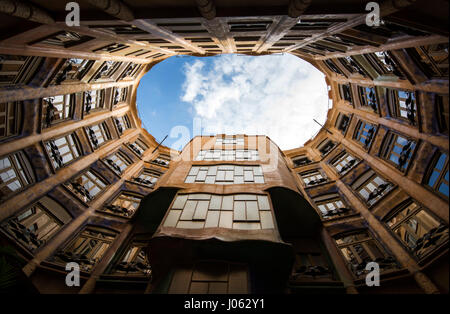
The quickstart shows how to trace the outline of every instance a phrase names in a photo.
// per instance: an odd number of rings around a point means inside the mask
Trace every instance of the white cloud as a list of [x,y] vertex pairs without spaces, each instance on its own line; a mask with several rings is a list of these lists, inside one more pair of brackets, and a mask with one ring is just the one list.
[[267,135],[278,144],[281,149],[289,149],[301,146],[315,134],[321,128],[313,120],[314,118],[321,123],[325,123],[328,106],[327,86],[323,74],[306,61],[291,55],[290,54],[253,57],[233,55],[225,55],[214,58],[212,62],[208,62],[200,60],[186,64],[184,70],[185,78],[181,99],[191,105],[194,118],[201,118],[204,129],[203,134],[215,134],[219,133],[234,134],[260,134]]

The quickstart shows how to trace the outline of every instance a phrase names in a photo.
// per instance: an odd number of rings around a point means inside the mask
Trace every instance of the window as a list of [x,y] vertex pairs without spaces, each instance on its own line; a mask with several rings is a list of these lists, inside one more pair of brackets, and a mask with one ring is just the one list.
[[22,102],[8,102],[4,103],[0,103],[0,140],[6,138],[17,135],[19,135],[22,122]]
[[322,157],[326,156],[329,152],[330,152],[336,147],[336,143],[331,140],[327,139],[323,141],[317,148],[321,153]]
[[333,159],[332,158],[331,163],[340,175],[344,175],[345,174],[349,171],[355,166],[357,165],[360,160],[349,153],[345,151],[341,153]]
[[367,150],[369,149],[371,144],[373,141],[375,134],[376,130],[375,126],[369,123],[362,120],[360,120],[357,125],[356,130],[354,135],[354,139],[356,140]]
[[447,198],[449,197],[449,167],[448,165],[449,161],[448,154],[443,152],[438,152],[434,157],[431,163],[426,180],[426,184],[435,191]]
[[43,116],[43,127],[49,127],[55,124],[72,118],[75,105],[75,94],[68,94],[66,95],[60,95],[52,97],[43,98],[43,110],[42,108]]
[[148,148],[147,144],[142,141],[143,140],[138,139],[133,143],[128,143],[128,145],[132,151],[136,153],[140,158],[143,154]]
[[86,129],[88,136],[90,142],[94,149],[96,149],[103,145],[106,142],[111,139],[111,136],[108,128],[106,122],[102,122],[102,123],[88,127],[86,127]]
[[275,229],[268,197],[264,195],[245,194],[227,195],[197,194],[176,195],[176,197],[167,215],[163,224],[164,227],[171,227],[191,229],[212,228],[222,228],[246,230]]
[[150,186],[152,186],[157,182],[159,178],[162,174],[161,172],[151,169],[144,169],[139,175],[138,177],[134,177],[133,180],[138,183]]
[[103,89],[101,90],[93,90],[84,92],[84,111],[87,115],[88,114],[92,111],[96,111],[104,108],[105,102],[105,90]]
[[300,175],[305,186],[306,187],[317,185],[322,183],[327,182],[327,178],[325,174],[318,170],[310,170],[312,171],[305,172],[300,174]]
[[381,177],[372,170],[369,170],[359,178],[352,184],[352,187],[366,203],[370,206],[374,205],[377,202],[393,188],[392,184]]
[[358,88],[360,99],[360,103],[362,107],[371,108],[374,112],[378,112],[378,104],[377,99],[376,92],[374,87],[363,87],[359,86]]
[[365,55],[366,57],[377,72],[381,75],[392,74],[400,78],[404,77],[400,67],[395,59],[390,53],[389,51],[382,51],[369,54]]
[[198,154],[196,158],[197,162],[202,160],[207,161],[211,161],[215,160],[219,161],[224,160],[232,161],[259,160],[258,150],[250,150],[239,149],[235,150],[201,150]]
[[449,131],[449,96],[447,95],[441,95],[435,94],[435,100],[436,110],[439,128],[439,131],[444,134],[448,135]]
[[387,219],[386,223],[388,226],[411,252],[417,257],[421,259],[442,245],[448,243],[448,235],[449,229],[446,225],[435,218],[424,208],[414,201],[409,201]]
[[329,59],[325,59],[327,60],[324,60],[324,62],[329,69],[334,72],[341,75],[344,75],[342,71]]
[[34,177],[31,166],[28,160],[25,155],[21,152],[17,152],[8,156],[0,157],[0,200],[4,200],[9,196],[21,190],[34,182]]
[[448,57],[448,43],[443,43],[439,44],[435,44],[427,46],[423,46],[407,49],[410,54],[415,58],[422,67],[428,77],[433,78],[431,77],[442,78],[447,79],[449,74]]
[[119,67],[121,63],[119,62],[109,61],[105,61],[97,72],[93,79],[95,81],[110,81],[112,76]]
[[340,216],[348,214],[350,210],[344,203],[338,193],[334,193],[332,194],[322,195],[314,198],[314,202],[320,211],[323,218],[326,219],[334,218]]
[[125,88],[115,88],[114,91],[113,106],[114,106],[120,103],[126,102],[128,93],[128,87],[123,87]]
[[105,158],[105,162],[109,165],[116,174],[120,176],[123,172],[132,162],[124,153],[120,152],[116,152],[108,157],[109,158]]
[[170,161],[170,156],[164,155],[160,155],[152,161],[150,162],[157,165],[159,166],[168,167],[169,167]]
[[351,119],[349,115],[344,115],[346,114],[339,113],[338,117],[337,118],[336,123],[335,125],[337,129],[341,131],[341,133],[345,135],[346,132],[350,123],[350,119]]
[[139,207],[140,202],[142,198],[128,193],[122,193],[110,204],[105,207],[103,211],[126,217],[131,217]]
[[346,22],[348,20],[344,18],[343,19],[337,18],[316,18],[308,19],[310,18],[305,18],[298,22],[295,26],[290,29],[295,30],[325,30],[334,25],[336,25],[336,23]]
[[88,60],[72,58],[66,61],[63,65],[61,69],[52,81],[51,85],[59,85],[64,82],[78,82],[82,80],[85,75],[91,68],[95,61],[91,60]]
[[357,73],[365,77],[367,76],[364,70],[355,60],[355,59],[350,56],[347,56],[343,58],[338,58],[338,59],[345,68],[351,73]]
[[294,167],[298,167],[301,166],[306,165],[312,162],[307,156],[296,156],[298,157],[294,157],[292,160],[294,164]]
[[152,272],[152,269],[147,255],[145,250],[149,243],[134,241],[129,245],[127,249],[114,267],[112,273],[116,275],[133,275],[150,276]]
[[130,63],[126,68],[121,76],[121,80],[122,79],[130,77],[133,78],[140,69],[140,64]]
[[75,134],[70,134],[54,139],[50,140],[44,144],[53,166],[56,169],[62,168],[62,167],[80,156],[80,150],[78,144],[78,140]]
[[390,111],[393,116],[407,121],[412,125],[416,125],[417,121],[417,113],[416,100],[415,95],[413,91],[397,90],[389,90],[389,99]]
[[92,170],[88,170],[88,171],[68,182],[65,185],[68,189],[75,193],[79,198],[85,202],[89,202],[93,200],[100,192],[104,190],[107,185],[103,179]]
[[35,204],[19,213],[2,225],[2,228],[17,241],[29,250],[33,251],[40,247],[57,233],[61,227],[72,219],[65,209],[57,203],[48,197],[44,197]]
[[304,278],[307,280],[311,280],[311,276],[313,279],[318,278],[325,278],[330,279],[332,274],[330,269],[323,255],[319,252],[295,252],[295,259],[292,273],[290,279],[295,281]]
[[406,171],[410,161],[413,153],[416,146],[416,142],[412,140],[391,132],[389,132],[385,137],[384,143],[381,152],[381,156],[389,162],[394,164],[400,171]]
[[118,131],[120,135],[127,129],[131,128],[131,124],[129,119],[127,115],[123,115],[125,116],[117,117],[114,120]]
[[93,227],[87,227],[73,240],[64,248],[56,253],[52,259],[52,261],[65,265],[69,262],[77,262],[80,266],[80,270],[90,272],[105,254],[116,237],[116,232],[111,231],[103,228]]
[[118,35],[145,35],[149,33],[133,25],[89,25],[89,28],[105,30],[111,31]]
[[42,62],[43,58],[37,57],[31,57],[11,55],[6,55],[0,54],[0,86],[14,85],[21,84],[28,84],[31,80],[36,71]]
[[241,32],[260,31],[266,31],[268,28],[272,23],[272,21],[237,21],[235,22],[229,22],[228,24],[230,28],[230,32]]
[[64,31],[60,31],[44,38],[33,42],[29,43],[29,45],[40,44],[59,47],[64,48],[69,48],[75,46],[93,39],[93,38],[89,36],[81,35],[75,32]]
[[226,136],[224,137],[218,137],[216,140],[216,145],[244,145],[244,137],[230,136]]
[[223,165],[219,165],[215,166],[192,166],[192,167],[186,178],[185,183],[195,183],[218,184],[233,184],[256,183],[264,183],[264,178],[261,166],[245,166]]
[[357,278],[363,278],[368,271],[366,269],[366,265],[371,262],[377,262],[380,267],[380,271],[384,272],[388,270],[392,270],[398,268],[397,264],[394,258],[388,254],[370,234],[366,231],[361,231],[354,234],[339,237],[335,239],[337,245],[349,268]]
[[92,51],[97,52],[105,52],[112,53],[117,52],[124,49],[128,48],[129,46],[122,44],[117,43],[113,43],[94,50]]
[[352,99],[352,95],[351,88],[350,84],[339,84],[339,90],[341,99],[342,99],[349,102],[351,104],[353,103]]
[[173,279],[170,284],[168,291],[169,294],[248,294],[249,280],[250,276],[247,264],[240,264],[214,260],[198,260],[191,266],[174,269]]

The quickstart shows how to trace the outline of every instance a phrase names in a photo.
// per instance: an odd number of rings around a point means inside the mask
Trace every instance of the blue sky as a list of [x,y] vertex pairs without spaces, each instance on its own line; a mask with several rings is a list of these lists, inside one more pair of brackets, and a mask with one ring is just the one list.
[[283,149],[290,149],[300,146],[314,135],[321,127],[313,122],[314,118],[321,123],[325,122],[328,105],[327,87],[322,73],[307,62],[288,54],[255,57],[234,55],[224,55],[213,57],[171,57],[154,66],[141,80],[137,96],[137,106],[144,127],[159,141],[169,135],[164,145],[180,150],[193,136],[203,134],[264,134],[269,136]]

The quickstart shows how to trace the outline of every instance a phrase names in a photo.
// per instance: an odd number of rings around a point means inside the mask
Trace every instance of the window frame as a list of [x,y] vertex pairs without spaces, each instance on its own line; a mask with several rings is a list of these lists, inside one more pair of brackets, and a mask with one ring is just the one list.
[[[119,149],[106,157],[103,160],[106,165],[117,175],[121,177],[125,170],[129,168],[129,166],[133,164],[133,162],[124,152]],[[116,162],[118,159],[121,163],[122,164],[117,164]],[[116,165],[118,167],[117,168],[112,165],[112,163]],[[112,157],[116,157],[116,160],[111,159]],[[122,169],[121,165],[125,165],[126,166]]]
[[23,101],[14,101],[8,102],[0,103],[0,109],[2,106],[4,110],[0,111],[0,121],[4,116],[4,122],[0,124],[0,130],[4,130],[4,135],[0,135],[0,141],[17,136],[21,135],[22,130],[23,126]]
[[[125,218],[129,218],[133,217],[139,207],[142,200],[143,200],[143,196],[138,194],[131,191],[120,191],[111,201],[106,204],[98,211],[108,214]],[[136,202],[134,201],[139,200],[135,209],[131,204],[127,207],[122,206],[124,202],[128,201],[131,203]],[[119,207],[122,208],[123,213],[119,212]]]
[[[420,113],[419,112],[419,107],[417,101],[417,94],[414,90],[394,89],[388,89],[388,101],[389,113],[395,118],[401,121],[407,122],[409,124],[413,126],[418,126],[419,122]],[[400,98],[399,93],[407,93],[408,95],[412,95],[413,105],[412,109],[408,109],[406,102],[407,98]],[[406,112],[406,117],[402,116],[402,112]],[[409,116],[412,112],[413,118]],[[402,107],[402,102],[406,105]]]
[[[433,154],[433,157],[427,168],[425,177],[424,178],[424,183],[427,188],[431,190],[438,195],[448,200],[449,196],[439,191],[439,187],[443,184],[449,186],[449,180],[445,181],[445,176],[449,174],[449,153],[438,150]],[[435,170],[438,163],[442,155],[447,155],[443,163],[442,170],[440,169]],[[432,186],[429,184],[434,172],[439,173]]]
[[[335,127],[345,136],[348,130],[352,120],[352,116],[351,114],[347,114],[340,112],[336,118]],[[342,128],[342,124],[345,124],[346,122],[346,124],[344,128]]]
[[[327,138],[321,142],[316,148],[321,154],[322,158],[326,156],[338,146],[338,144],[334,141],[331,139]],[[329,145],[330,147],[332,143],[332,147],[330,148],[328,148],[328,150],[324,152],[322,151],[325,150]]]
[[[77,33],[77,32],[62,30],[64,31],[59,31],[46,36],[28,43],[28,45],[43,45],[52,47],[63,48],[70,48],[87,42],[93,39],[93,37]],[[66,36],[68,35],[79,38],[77,40],[73,39],[67,42],[61,41],[57,43],[55,38],[62,35]]]
[[[92,225],[88,225],[83,228],[69,241],[60,247],[50,259],[58,264],[66,265],[66,259],[69,259],[75,262],[78,262],[81,270],[89,274],[94,268],[104,257],[107,251],[109,250],[116,239],[119,233],[116,231],[102,227]],[[93,247],[87,253],[83,251],[93,244],[93,241],[97,241]],[[85,256],[82,258],[76,258],[79,256]],[[89,262],[85,264],[85,260],[89,260]],[[59,258],[62,261],[58,261]]]
[[[105,191],[109,184],[107,180],[106,180],[96,171],[90,168],[89,169],[74,177],[64,183],[64,186],[70,191],[79,199],[85,203],[88,203],[94,200]],[[75,188],[75,184],[80,185],[87,192],[90,197],[83,195],[83,193]],[[89,189],[85,187],[85,182],[90,181],[91,185]],[[96,187],[99,191],[92,196],[91,192]],[[87,180],[83,182],[83,175]],[[76,182],[80,180],[82,182]]]
[[[392,210],[383,218],[383,222],[390,231],[408,251],[413,257],[419,261],[422,261],[437,251],[448,243],[448,226],[440,219],[433,214],[430,210],[411,198],[409,198],[397,206]],[[405,235],[409,232],[410,235],[417,232],[420,225],[423,229],[426,223],[418,223],[422,220],[417,215],[423,212],[430,218],[439,224],[435,226],[430,226],[429,230],[420,238],[414,240],[416,247],[412,248],[407,241],[395,231],[403,226],[405,229]],[[417,242],[425,238],[427,234],[431,235],[437,233],[445,232],[445,229],[447,231],[446,240],[438,245],[434,243],[430,242],[433,246],[430,246],[420,254],[416,252]],[[412,205],[416,206],[409,212],[408,212],[397,221],[390,224],[391,221],[400,215]],[[415,219],[416,223],[415,226],[417,230],[413,230],[411,225],[407,224],[411,219]],[[424,245],[418,249],[424,248]],[[406,224],[406,228],[402,225]]]
[[[357,178],[351,185],[352,189],[363,202],[370,208],[374,206],[380,202],[388,193],[394,189],[394,184],[378,174],[374,171],[370,169]],[[361,193],[362,189],[366,191],[367,197],[364,197],[363,193]],[[384,183],[376,182],[377,178]],[[371,199],[368,198],[374,193]],[[381,185],[381,190],[378,189]],[[357,182],[361,180],[363,182]],[[372,186],[374,188],[371,190]],[[371,187],[368,186],[371,185]]]
[[121,105],[125,103],[127,103],[129,91],[129,86],[125,86],[127,87],[117,87],[113,88],[112,99],[112,106],[113,108]]
[[[42,63],[44,58],[42,57],[23,56],[17,55],[0,54],[0,65],[2,69],[0,72],[0,86],[20,85],[23,84],[25,85],[29,83],[36,72],[38,68]],[[17,65],[17,67],[12,69],[7,69],[5,70],[3,65],[7,65],[12,66]]]
[[[0,157],[0,160],[7,159],[10,165],[0,170],[0,174],[6,173],[10,171],[5,171],[5,169],[11,169],[14,173],[14,180],[13,182],[17,181],[20,183],[20,187],[13,191],[10,188],[10,192],[8,193],[1,192],[0,196],[0,200],[5,200],[22,191],[28,187],[35,183],[36,179],[33,169],[30,162],[28,158],[23,151],[20,151],[9,154]],[[4,182],[0,175],[0,185],[1,191],[5,187],[12,183],[10,175],[8,175],[9,182]],[[4,197],[1,197],[3,193]]]
[[[330,160],[329,163],[340,176],[344,176],[346,174],[360,163],[361,160],[346,150],[343,150]],[[341,170],[348,166],[352,161],[350,161],[355,160],[352,165],[343,171]],[[341,165],[341,163],[345,160],[349,161]],[[337,167],[337,164],[338,165],[342,166],[341,167],[340,171]],[[351,160],[349,160],[348,159],[349,156]]]
[[[75,132],[73,132],[57,137],[58,138],[53,138],[43,142],[43,145],[46,152],[52,168],[56,171],[65,167],[70,164],[74,162],[83,156],[83,153],[79,139]],[[54,142],[59,140],[64,138],[65,144],[60,147]],[[64,162],[63,157],[68,155],[70,153],[71,158],[68,162]],[[57,154],[52,152],[52,144],[57,147]],[[62,156],[61,149],[67,147],[68,147],[69,151],[64,153]],[[61,158],[61,164],[57,161]]]
[[142,158],[144,153],[149,149],[149,147],[145,141],[139,138],[138,138],[132,142],[127,143],[127,145],[134,154],[140,158]]
[[[397,76],[399,79],[404,79],[403,69],[401,68],[393,55],[388,51],[381,51],[377,52],[371,53],[364,55],[371,65],[380,76],[391,75]],[[381,60],[382,57],[385,60]],[[390,66],[393,69],[389,69]],[[379,56],[382,54],[384,56]]]
[[[53,126],[66,121],[73,120],[74,113],[76,104],[76,94],[66,94],[62,95],[58,95],[49,97],[45,97],[41,99],[42,112],[42,116],[41,123],[43,129],[52,127]],[[61,118],[57,119],[58,120],[53,119],[49,121],[49,114],[56,115],[56,113],[61,113]],[[62,102],[54,103],[56,97],[63,97]],[[61,111],[57,106],[59,106],[62,105]],[[54,108],[53,112],[49,112],[52,110],[52,106]]]
[[[397,169],[403,173],[406,173],[410,166],[416,151],[418,145],[416,140],[410,137],[405,136],[396,132],[389,131],[385,136],[380,149],[380,157],[382,158]],[[405,146],[406,148],[407,158],[405,162],[402,166],[398,163],[392,160],[392,155],[396,156],[396,157],[399,162],[403,156],[404,150]],[[407,142],[405,145],[400,144],[397,140],[401,138]],[[394,147],[401,147],[401,152],[399,153],[395,151]]]
[[[347,259],[346,255],[343,253],[343,249],[350,248],[351,253],[354,255],[357,261],[361,265],[366,264],[365,260],[354,246],[361,245],[366,253],[368,254],[371,261],[377,260],[376,254],[377,253],[370,249],[369,242],[372,242],[377,250],[383,255],[388,265],[394,266],[396,267],[389,267],[386,272],[381,269],[383,268],[379,269],[384,273],[393,271],[398,270],[398,263],[386,249],[376,239],[368,229],[360,229],[341,234],[335,235],[333,238],[340,255],[352,275],[356,279],[363,279],[367,271],[364,267],[360,270],[356,269],[356,272],[352,267],[351,261]],[[363,235],[365,232],[366,236],[360,239],[356,239],[350,242],[340,244],[338,241],[347,238],[354,236]]]
[[[89,115],[91,113],[105,110],[109,109],[105,107],[106,101],[106,93],[105,89],[99,89],[97,90],[91,90],[83,92],[83,112],[85,115]],[[95,99],[96,100],[92,101],[93,95],[92,97],[92,92],[96,93],[95,94]],[[91,98],[90,102],[89,103],[87,97]],[[94,106],[91,105],[94,104]]]
[[[147,278],[152,276],[152,270],[150,262],[146,253],[144,249],[147,247],[146,241],[132,240],[125,246],[118,258],[114,263],[107,274],[116,276],[137,277],[145,277]],[[146,254],[143,262],[137,262],[137,261],[142,251]],[[137,265],[142,264],[145,266],[143,270],[141,266]]]
[[449,95],[447,95],[435,93],[434,96],[434,100],[436,113],[435,116],[437,117],[438,123],[439,132],[446,135],[449,135],[450,124],[449,119]]
[[[125,115],[114,117],[114,123],[119,136],[123,135],[125,131],[132,128],[131,122],[127,114],[123,114]],[[120,124],[120,128],[119,126]]]
[[[352,85],[349,83],[345,84],[339,84],[339,93],[340,99],[347,102],[351,105],[353,105],[353,98]],[[346,93],[345,89],[344,91],[344,86],[348,86],[348,91],[350,100],[349,100],[345,97]]]
[[[367,110],[369,110],[375,113],[379,113],[379,98],[377,92],[377,88],[374,86],[358,86],[358,96],[359,100],[360,108]],[[373,98],[374,99],[370,99],[370,96],[372,92]]]
[[93,82],[109,82],[113,80],[114,80],[113,77],[123,62],[117,61],[108,60],[108,61],[103,62],[91,79],[90,81]]
[[325,66],[332,72],[337,75],[340,75],[345,76],[341,69],[337,66],[335,62],[332,61],[334,60],[329,59],[325,59],[324,62]]
[[[153,187],[161,177],[164,173],[161,172],[155,169],[151,168],[144,167],[139,173],[138,175],[132,178],[133,182],[144,185],[149,187]],[[153,181],[148,179],[149,177],[156,180]],[[151,182],[149,184],[145,183],[145,181]],[[147,176],[143,179],[142,176]]]
[[[34,252],[40,248],[57,234],[66,223],[60,219],[43,203],[47,198],[59,206],[59,210],[63,210],[65,215],[72,217],[64,207],[47,196],[44,196],[36,202],[15,214],[14,216],[6,220],[2,225],[2,230],[28,251],[30,252]],[[42,219],[44,216],[47,218],[44,224],[41,225],[38,229],[42,233],[38,233],[31,227],[43,222]],[[17,237],[17,232],[22,233],[21,237]],[[21,217],[31,211],[31,213],[22,218]],[[28,244],[24,239],[29,239]],[[49,230],[47,229],[53,227]]]
[[[299,173],[298,173],[305,188],[308,188],[320,185],[329,182],[329,178],[326,175],[322,169],[318,168],[314,169],[312,169]],[[316,183],[311,184],[309,183],[314,182]],[[312,181],[311,178],[315,178]],[[307,178],[308,182],[305,181]]]
[[341,57],[337,58],[337,61],[342,64],[342,65],[350,74],[350,76],[359,75],[365,78],[366,78],[370,77],[365,70],[363,66],[361,66],[355,58],[351,56],[344,56],[346,57]]
[[[112,137],[110,132],[106,121],[105,121],[100,122],[100,123],[85,127],[85,129],[86,135],[88,139],[92,149],[95,150],[99,149],[100,147],[106,144],[111,140],[112,140]],[[104,141],[98,144],[99,140],[99,139],[100,138]],[[98,128],[98,130],[93,130],[94,126]],[[99,131],[101,135],[101,136],[102,137],[98,136]],[[97,141],[97,144],[95,144],[95,141]]]
[[[299,155],[292,158],[291,158],[293,165],[294,168],[301,167],[309,164],[313,162],[307,155]],[[301,160],[305,160],[307,161],[301,164],[297,164],[296,162]]]
[[[345,201],[342,196],[337,193],[331,193],[329,194],[325,194],[314,197],[313,201],[320,215],[322,220],[329,220],[338,218],[349,215],[352,211]],[[320,206],[327,207],[326,212],[320,208],[322,207]],[[333,209],[330,209],[330,205],[329,207],[328,204],[333,204]],[[340,202],[342,206],[338,207]],[[328,216],[330,212],[333,215]]]
[[265,184],[263,168],[259,165],[243,165],[225,164],[203,165],[195,165],[194,163],[191,167],[187,175],[186,175],[184,183],[189,184],[208,184],[223,185],[246,184]]
[[52,80],[51,85],[57,85],[74,83],[78,83],[82,81],[85,76],[93,66],[95,62],[94,60],[75,58],[69,58],[63,63],[53,79]]
[[[369,151],[375,139],[376,133],[377,135],[378,127],[374,124],[370,123],[364,120],[360,119],[361,120],[358,120],[357,124],[354,130],[353,139],[361,146],[367,151]],[[371,139],[369,143],[366,143],[367,139]],[[371,128],[367,128],[367,126],[370,126]],[[362,138],[364,141],[363,143],[361,140]],[[364,132],[368,134],[364,134],[364,133]]]

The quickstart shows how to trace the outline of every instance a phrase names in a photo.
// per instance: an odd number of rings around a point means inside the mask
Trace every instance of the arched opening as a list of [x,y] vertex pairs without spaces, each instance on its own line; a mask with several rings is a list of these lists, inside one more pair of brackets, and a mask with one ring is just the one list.
[[314,119],[321,124],[325,123],[329,106],[328,90],[324,74],[307,61],[290,54],[281,54],[257,56],[225,54],[212,57],[179,56],[169,58],[155,65],[140,81],[137,93],[137,108],[145,129],[159,140],[168,135],[165,145],[180,151],[192,137],[199,135],[232,134],[260,134],[267,135],[279,145],[281,149],[290,149],[301,146],[318,132],[321,127]]

